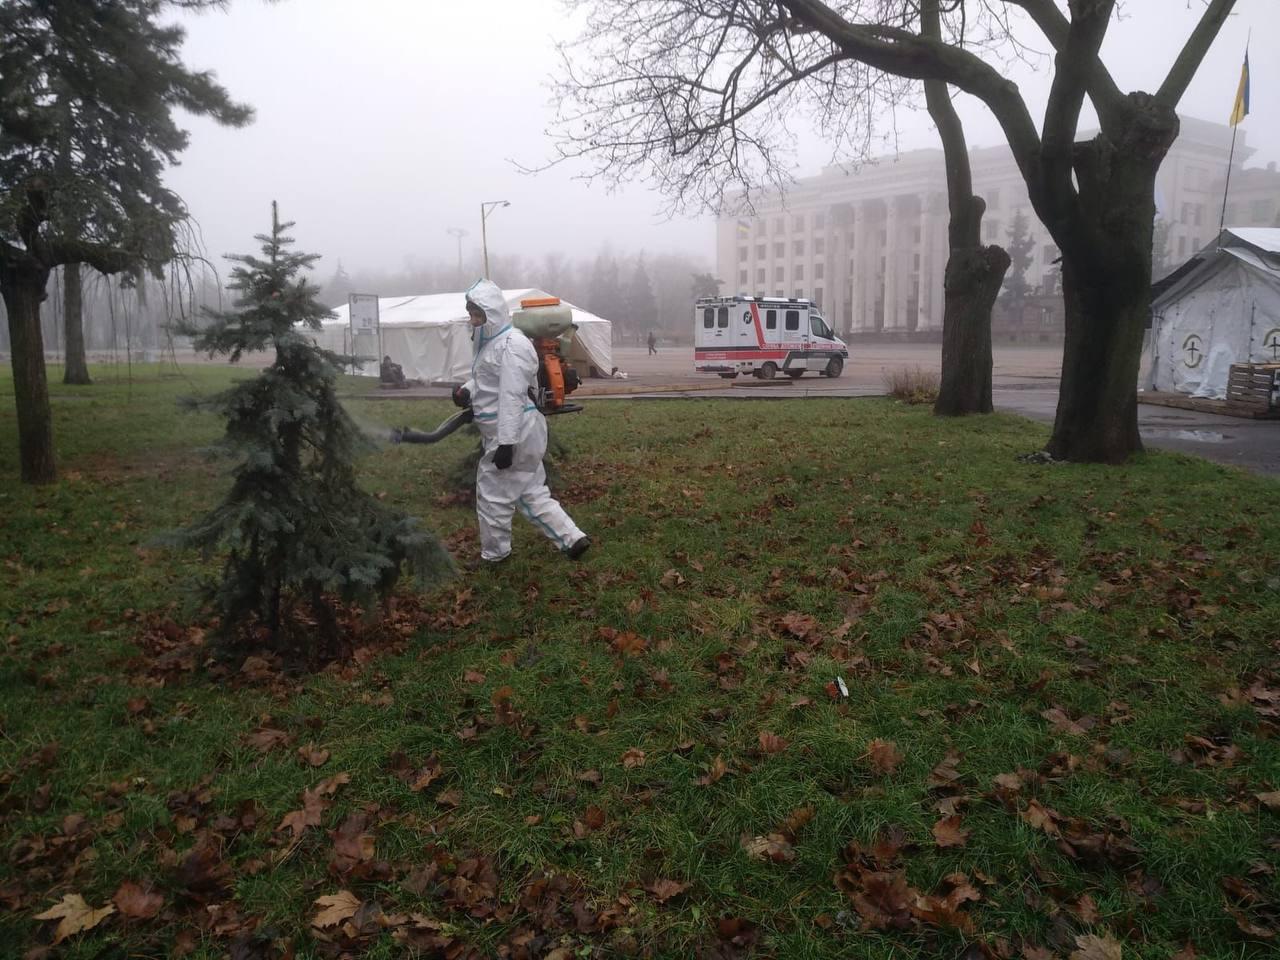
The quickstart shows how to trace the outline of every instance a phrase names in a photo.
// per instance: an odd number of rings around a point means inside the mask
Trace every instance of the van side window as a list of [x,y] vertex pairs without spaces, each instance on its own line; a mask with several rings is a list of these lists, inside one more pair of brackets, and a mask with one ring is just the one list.
[[777,311],[771,309],[766,311],[766,329],[773,330],[777,329]]
[[721,307],[718,309],[717,322],[718,327],[723,328],[728,326],[728,307]]
[[832,339],[834,336],[821,317],[815,314],[810,316],[811,324],[811,330],[813,335],[821,338]]
[[793,310],[788,310],[785,314],[785,329],[788,331],[795,331],[799,330],[799,311]]
[[708,307],[704,309],[703,316],[703,325],[705,329],[711,329],[714,325],[714,313],[713,309]]

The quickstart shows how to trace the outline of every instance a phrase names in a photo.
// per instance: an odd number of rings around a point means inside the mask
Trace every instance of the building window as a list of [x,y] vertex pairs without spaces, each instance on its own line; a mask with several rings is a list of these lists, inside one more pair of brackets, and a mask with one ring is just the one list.
[[813,226],[814,230],[821,230],[825,228],[825,213],[820,211],[813,214]]
[[804,267],[800,264],[796,264],[793,270],[793,280],[799,282],[804,280]]
[[823,303],[823,288],[819,286],[814,288],[813,300],[814,304],[820,309],[822,309]]
[[754,221],[754,232],[759,235],[765,234],[766,224],[765,219],[761,218]]
[[825,249],[825,240],[822,238],[816,238],[813,243],[813,251],[815,256],[820,256],[824,255]]
[[1199,227],[1202,223],[1203,204],[1194,204],[1194,224]]
[[1227,224],[1234,224],[1236,221],[1236,208],[1235,204],[1227,204],[1225,208],[1225,217]]
[[785,217],[777,217],[775,220],[775,233],[780,234],[785,232]]
[[739,274],[739,282],[741,286],[745,287],[748,281],[748,270],[741,270]]
[[921,258],[920,254],[916,253],[913,258],[913,270],[917,272],[920,270]]
[[804,299],[805,295],[803,288],[796,288],[794,294],[794,299]]
[[913,228],[913,241],[915,244],[919,244],[921,240],[922,236],[922,232],[921,227],[918,225]]
[[805,240],[796,240],[793,244],[794,256],[800,257],[804,255],[805,245]]
[[1178,238],[1178,258],[1185,258],[1186,254],[1186,244],[1187,238],[1184,236]]
[[1184,224],[1190,224],[1192,217],[1192,204],[1188,202],[1184,202],[1182,205],[1182,211],[1181,222]]
[[767,244],[761,243],[756,245],[756,255],[757,259],[765,259],[767,252]]
[[814,263],[814,280],[820,280],[824,279],[824,263]]
[[803,214],[799,214],[793,217],[793,230],[796,232],[802,232],[805,228],[805,217]]
[[780,288],[775,289],[774,296],[778,298],[785,298],[785,291]]
[[783,282],[785,278],[785,269],[781,266],[777,266],[775,269],[775,282],[778,283]]
[[738,258],[739,262],[746,262],[748,258],[748,247],[739,247],[738,252]]
[[765,268],[761,267],[757,269],[756,281],[758,285],[762,285],[766,283],[767,277]]
[[785,256],[785,242],[776,242],[774,245],[774,257],[780,258]]
[[1000,191],[997,189],[991,189],[987,195],[987,208],[991,210],[998,209],[1000,205]]

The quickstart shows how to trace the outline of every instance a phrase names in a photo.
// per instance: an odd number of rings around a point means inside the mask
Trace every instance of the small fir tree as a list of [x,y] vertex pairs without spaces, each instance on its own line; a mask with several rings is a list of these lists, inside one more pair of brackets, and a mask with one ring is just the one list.
[[1164,219],[1157,216],[1153,229],[1152,280],[1156,281],[1162,279],[1173,269],[1170,260],[1170,224]]
[[354,465],[356,452],[370,447],[335,396],[336,376],[348,359],[317,347],[311,335],[331,313],[315,299],[319,289],[300,276],[319,256],[290,252],[289,223],[281,224],[273,202],[271,235],[257,235],[264,256],[236,255],[230,288],[239,295],[231,312],[205,311],[211,322],[203,331],[189,330],[197,350],[236,361],[246,352],[275,349],[275,361],[259,376],[195,405],[216,410],[227,419],[222,448],[239,459],[232,486],[222,502],[196,523],[174,537],[179,545],[225,555],[220,581],[209,586],[209,596],[221,616],[224,634],[230,638],[247,625],[266,631],[274,647],[284,646],[282,627],[288,609],[308,610],[318,626],[322,653],[335,654],[338,635],[333,599],[364,605],[387,597],[406,566],[424,582],[451,570],[451,560],[435,538],[409,516],[385,505],[358,487]]
[[655,324],[657,308],[643,254],[641,252],[630,281],[624,293],[624,315],[632,329],[638,333],[652,330]]
[[1010,259],[1010,266],[1000,298],[1001,308],[1016,317],[1020,317],[1023,305],[1033,289],[1027,280],[1027,273],[1033,261],[1035,240],[1030,236],[1028,219],[1022,209],[1018,209],[1009,228],[1006,249]]

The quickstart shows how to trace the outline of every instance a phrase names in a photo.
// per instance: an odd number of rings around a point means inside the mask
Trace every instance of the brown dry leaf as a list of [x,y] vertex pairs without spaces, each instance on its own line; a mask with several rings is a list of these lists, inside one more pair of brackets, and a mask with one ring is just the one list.
[[484,683],[486,679],[485,675],[475,670],[468,669],[464,673],[463,681],[467,683],[476,684]]
[[330,756],[330,751],[318,748],[314,743],[309,743],[304,746],[298,748],[298,756],[308,765],[312,767],[318,767],[327,762]]
[[1023,781],[1020,775],[1016,773],[1003,773],[998,775],[994,779],[994,784],[998,791],[1005,792],[1015,793],[1021,790],[1023,786]]
[[311,922],[313,927],[320,928],[332,927],[353,916],[363,905],[362,901],[349,891],[342,890],[334,895],[321,896],[314,901],[315,905],[321,908]]
[[651,892],[659,903],[663,903],[689,889],[689,884],[680,883],[669,879],[662,879],[652,883],[645,888]]
[[750,857],[760,860],[769,860],[776,863],[788,862],[795,859],[795,851],[790,841],[780,833],[771,833],[766,836],[758,836],[753,838],[743,837],[741,843],[744,850]]
[[876,738],[871,741],[868,746],[868,754],[872,765],[876,772],[885,775],[891,774],[902,761],[903,757],[898,750],[895,742]]
[[605,815],[602,809],[595,805],[589,805],[584,812],[583,821],[587,827],[593,830],[599,830],[605,825],[606,819]]
[[61,901],[42,913],[34,916],[38,920],[59,920],[54,932],[53,944],[57,944],[71,936],[93,928],[108,916],[116,912],[116,907],[110,904],[96,909],[88,905],[81,895],[72,893],[64,895]]
[[710,764],[705,775],[696,779],[695,784],[702,786],[708,786],[717,782],[725,776],[729,768],[722,756],[717,755]]
[[1027,809],[1019,813],[1020,817],[1032,827],[1043,831],[1052,836],[1058,836],[1060,832],[1057,825],[1060,815],[1055,811],[1042,805],[1037,800],[1033,799],[1029,801]]
[[1069,954],[1069,960],[1122,960],[1122,945],[1108,932],[1102,938],[1092,934],[1077,935],[1076,942],[1078,949]]
[[602,775],[599,770],[591,769],[576,774],[575,778],[580,781],[599,785],[602,781]]
[[687,581],[676,569],[672,568],[667,570],[662,577],[660,582],[663,587],[671,589],[684,585]]
[[932,831],[936,844],[940,848],[965,847],[970,832],[960,826],[961,819],[958,815],[941,819],[933,825]]
[[1187,943],[1184,947],[1170,957],[1170,960],[1196,960],[1198,954],[1192,943]]
[[612,649],[621,656],[629,656],[634,657],[642,655],[646,651],[648,644],[648,640],[631,631],[625,631],[617,635],[611,642]]
[[1268,809],[1280,812],[1280,791],[1273,791],[1275,792],[1259,793],[1254,796]]
[[1041,716],[1051,724],[1055,732],[1071,735],[1084,735],[1089,728],[1073,720],[1061,708],[1055,707],[1041,712]]
[[124,881],[111,898],[123,916],[135,919],[147,919],[155,917],[163,906],[164,899],[161,894],[146,891],[131,881]]
[[1070,909],[1084,924],[1093,925],[1099,921],[1100,917],[1096,903],[1089,893],[1083,893],[1075,904],[1071,905]]
[[809,615],[793,611],[780,618],[779,623],[787,632],[799,639],[804,639],[812,633],[817,627],[817,622],[815,618]]
[[781,830],[785,834],[793,836],[801,829],[813,820],[817,810],[812,806],[808,805],[793,810],[786,818],[781,826]]
[[262,726],[245,737],[246,743],[264,753],[268,752],[277,746],[287,743],[291,738],[289,734],[281,730]]
[[767,754],[776,754],[784,751],[789,747],[789,742],[780,736],[767,731],[761,731],[758,736],[760,749]]
[[623,753],[621,760],[624,768],[629,769],[636,768],[644,765],[646,759],[646,755],[644,751],[637,748],[630,748]]
[[1045,948],[1026,945],[1024,945],[1021,954],[1022,960],[1055,960],[1056,956],[1053,952]]

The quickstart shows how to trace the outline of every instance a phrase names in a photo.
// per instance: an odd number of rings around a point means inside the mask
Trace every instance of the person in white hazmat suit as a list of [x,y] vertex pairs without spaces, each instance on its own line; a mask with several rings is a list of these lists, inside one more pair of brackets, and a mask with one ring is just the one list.
[[513,327],[503,293],[492,281],[481,279],[466,292],[466,306],[473,329],[475,356],[470,380],[453,391],[453,401],[460,407],[470,406],[483,442],[483,452],[476,473],[476,507],[483,560],[494,563],[505,560],[511,553],[513,514],[518,511],[572,559],[579,559],[592,543],[549,492],[543,463],[548,437],[546,419],[531,398],[530,388],[536,388],[539,362],[534,345],[524,333]]

